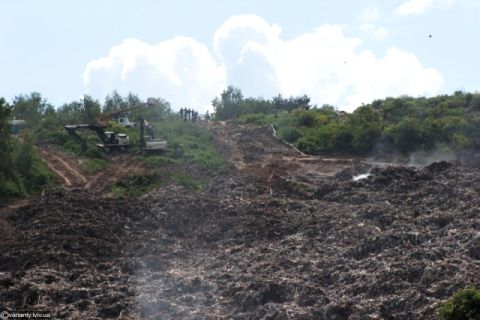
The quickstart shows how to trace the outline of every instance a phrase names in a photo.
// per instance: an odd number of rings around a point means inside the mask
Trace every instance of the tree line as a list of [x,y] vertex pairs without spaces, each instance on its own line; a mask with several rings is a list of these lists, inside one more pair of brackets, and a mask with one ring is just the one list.
[[447,153],[459,154],[474,150],[480,144],[480,93],[466,93],[458,91],[451,95],[441,95],[429,98],[422,97],[416,98],[406,96],[376,100],[369,104],[359,106],[353,113],[342,112],[330,105],[312,106],[307,96],[285,98],[278,96],[268,100],[261,98],[244,98],[239,88],[229,87],[213,103],[216,119],[221,120],[235,119],[240,122],[260,124],[273,124],[282,138],[295,145],[304,152],[311,154],[339,153],[365,155],[374,154],[388,154],[405,155],[418,151],[427,151],[440,150]]

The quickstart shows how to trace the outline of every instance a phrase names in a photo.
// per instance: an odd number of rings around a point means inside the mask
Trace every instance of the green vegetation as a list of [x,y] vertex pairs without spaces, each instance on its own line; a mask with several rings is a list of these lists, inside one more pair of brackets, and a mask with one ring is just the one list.
[[146,155],[142,156],[142,161],[145,167],[149,169],[149,173],[145,175],[132,175],[118,181],[114,188],[114,195],[119,196],[136,196],[152,190],[160,186],[164,186],[173,183],[180,185],[194,191],[200,190],[203,185],[212,177],[222,172],[225,167],[224,159],[215,147],[212,134],[205,129],[195,125],[189,122],[185,122],[177,119],[164,122],[153,122],[154,129],[158,136],[167,140],[169,146],[166,152],[158,155]]
[[310,106],[308,97],[302,97],[285,99],[279,96],[270,100],[260,99],[244,98],[239,89],[230,87],[213,101],[216,120],[234,119],[241,123],[251,123],[259,125],[273,124],[282,138],[298,147],[302,151],[312,154],[335,153],[362,154],[383,153],[404,155],[421,150],[426,151],[440,150],[450,154],[466,152],[476,147],[480,131],[480,94],[456,92],[452,95],[446,95],[429,98],[417,98],[405,97],[376,100],[370,104],[361,106],[352,113],[339,112],[331,105]]
[[40,158],[33,146],[33,138],[27,134],[24,135],[22,140],[16,138],[12,138],[10,134],[10,128],[8,121],[11,115],[11,109],[7,104],[3,98],[0,98],[0,200],[4,201],[12,198],[19,197],[29,194],[34,194],[40,192],[42,188],[52,183],[54,179]]
[[[77,131],[87,143],[87,150],[82,150],[79,144],[70,137],[64,128],[68,124],[94,124],[97,115],[129,108],[133,110],[122,113],[137,124],[143,117],[153,124],[156,136],[168,140],[168,150],[160,155],[139,156],[140,160],[149,171],[150,177],[139,178],[134,176],[119,183],[116,188],[118,194],[136,194],[138,190],[146,190],[168,181],[174,181],[195,190],[204,183],[205,177],[217,174],[224,168],[224,162],[214,145],[211,133],[197,125],[183,121],[172,111],[168,102],[160,98],[151,99],[146,103],[133,94],[123,97],[115,91],[105,99],[103,104],[87,95],[80,99],[55,108],[37,93],[15,97],[10,106],[1,98],[0,104],[0,197],[6,198],[37,192],[53,180],[33,147],[34,143],[48,143],[85,158],[83,168],[86,173],[100,172],[106,165],[105,155],[96,145],[101,141],[92,131]],[[307,96],[285,98],[280,95],[268,100],[261,98],[245,98],[239,89],[231,86],[211,102],[215,110],[214,118],[218,120],[231,120],[258,125],[273,125],[280,137],[307,153],[314,154],[339,153],[365,155],[373,154],[404,155],[421,151],[425,153],[437,151],[450,155],[468,153],[478,147],[480,132],[480,94],[457,92],[453,94],[427,98],[400,97],[377,100],[367,105],[362,105],[352,113],[341,112],[330,105],[312,106]],[[111,121],[106,130],[128,134],[131,142],[131,152],[139,152],[140,128],[126,128]],[[21,139],[12,138],[8,121],[13,118],[26,120]],[[183,172],[175,174],[169,172]]]
[[210,132],[203,128],[181,120],[176,119],[165,122],[161,122],[153,123],[156,135],[168,141],[169,147],[164,156],[181,164],[188,165],[196,163],[213,173],[221,171],[224,166],[224,160],[216,148],[213,141],[213,136]]
[[[78,130],[77,133],[86,141],[87,147],[84,151],[79,144],[70,137],[64,127],[69,124],[95,124],[98,115],[125,109],[133,109],[120,115],[127,116],[131,122],[138,123],[143,117],[153,124],[156,136],[168,140],[168,150],[159,155],[139,155],[137,160],[147,168],[147,174],[130,176],[118,182],[113,193],[119,195],[138,195],[158,186],[170,183],[176,183],[196,191],[212,176],[222,171],[224,167],[224,161],[214,145],[212,135],[205,129],[191,123],[182,121],[175,116],[168,102],[160,98],[149,99],[148,105],[133,94],[123,97],[116,92],[106,97],[104,104],[87,95],[80,99],[55,108],[38,93],[16,96],[10,106],[2,98],[0,106],[0,198],[5,199],[36,193],[53,182],[53,177],[46,166],[41,160],[34,147],[35,143],[44,143],[52,145],[83,158],[81,166],[83,173],[94,174],[106,169],[107,157],[96,145],[100,142],[96,134],[88,130]],[[131,145],[130,152],[134,153],[139,151],[140,132],[139,128],[126,128],[112,121],[105,130],[120,133],[126,133],[130,138]],[[17,138],[11,135],[9,121],[14,118],[25,120],[25,128]]]
[[100,172],[104,169],[106,168],[107,162],[105,159],[85,159],[81,164],[81,169],[84,173],[89,174],[94,174]]
[[444,320],[476,320],[480,319],[480,290],[471,287],[459,291],[453,295],[453,297],[446,302],[441,305],[439,309],[439,319]]
[[[53,145],[67,152],[75,154],[82,159],[82,171],[87,174],[94,174],[103,171],[107,164],[107,159],[103,151],[96,146],[101,141],[94,132],[87,130],[77,130],[78,134],[86,141],[87,147],[84,151],[80,145],[70,137],[64,127],[69,124],[95,124],[98,115],[126,109],[130,110],[118,115],[123,117],[127,116],[130,121],[138,124],[141,119],[147,119],[153,126],[157,138],[162,138],[168,140],[168,150],[159,155],[138,155],[138,161],[146,167],[148,174],[141,176],[131,176],[120,181],[115,188],[115,195],[137,195],[160,185],[173,182],[197,191],[207,178],[220,172],[224,167],[223,159],[214,146],[212,136],[207,130],[189,122],[181,121],[172,111],[168,102],[160,98],[149,98],[147,104],[132,93],[123,98],[115,91],[105,99],[103,104],[87,95],[80,99],[55,108],[38,93],[16,96],[10,106],[2,98],[0,105],[0,198],[10,198],[37,192],[52,183],[53,178],[33,147],[36,143]],[[137,153],[140,148],[140,128],[126,128],[111,120],[105,130],[120,133],[126,133],[130,138],[130,153]],[[9,121],[14,118],[25,120],[25,128],[20,134],[21,139],[11,136]]]

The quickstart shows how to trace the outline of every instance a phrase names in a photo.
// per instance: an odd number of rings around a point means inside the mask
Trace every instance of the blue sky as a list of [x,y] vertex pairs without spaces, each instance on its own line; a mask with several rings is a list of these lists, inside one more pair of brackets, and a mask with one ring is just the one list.
[[229,84],[240,87],[246,96],[298,95],[308,94],[316,104],[330,103],[342,109],[351,111],[361,103],[367,103],[374,99],[400,95],[425,96],[451,93],[456,90],[475,91],[480,88],[478,53],[480,46],[476,33],[480,28],[480,4],[473,0],[324,1],[220,0],[192,1],[68,1],[0,0],[0,95],[9,100],[19,94],[37,91],[56,106],[78,99],[86,92],[101,100],[115,88],[123,95],[131,91],[143,97],[160,96],[170,101],[175,109],[186,106],[206,109],[213,98]]

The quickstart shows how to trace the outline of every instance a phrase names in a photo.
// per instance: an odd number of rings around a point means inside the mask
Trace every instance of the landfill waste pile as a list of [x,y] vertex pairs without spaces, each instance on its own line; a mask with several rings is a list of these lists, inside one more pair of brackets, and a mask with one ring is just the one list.
[[[318,183],[314,192],[291,196],[290,189],[253,182],[233,173],[216,178],[199,193],[172,184],[135,199],[116,199],[100,198],[83,190],[58,188],[48,191],[40,198],[3,216],[1,221],[0,272],[0,307],[4,310],[31,310],[51,312],[55,316],[72,319],[426,319],[434,319],[437,305],[460,289],[480,282],[480,170],[454,162],[441,162],[422,168],[388,166],[380,168],[362,164],[349,166]],[[360,180],[352,178],[364,174]]]

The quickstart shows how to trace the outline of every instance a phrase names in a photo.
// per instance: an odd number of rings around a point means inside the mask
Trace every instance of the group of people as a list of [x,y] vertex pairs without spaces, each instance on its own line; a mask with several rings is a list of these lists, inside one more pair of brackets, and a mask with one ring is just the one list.
[[192,122],[196,122],[198,119],[198,112],[194,111],[195,110],[185,108],[181,108],[180,111],[180,116],[185,120],[183,121],[192,120]]

